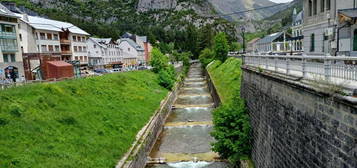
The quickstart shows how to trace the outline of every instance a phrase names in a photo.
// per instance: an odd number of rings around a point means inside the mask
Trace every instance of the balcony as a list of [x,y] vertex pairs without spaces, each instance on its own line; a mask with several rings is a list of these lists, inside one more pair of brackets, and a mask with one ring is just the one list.
[[15,32],[0,32],[0,38],[5,39],[17,39],[17,36]]
[[18,52],[18,46],[16,45],[11,45],[7,46],[0,46],[2,52]]
[[62,50],[61,53],[63,55],[72,55],[72,52],[69,50]]
[[60,42],[60,44],[66,44],[70,45],[71,43],[71,41],[67,39],[61,39]]

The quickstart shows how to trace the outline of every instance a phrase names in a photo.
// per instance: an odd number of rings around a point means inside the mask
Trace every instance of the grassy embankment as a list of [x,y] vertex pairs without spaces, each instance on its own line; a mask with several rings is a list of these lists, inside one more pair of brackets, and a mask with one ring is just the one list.
[[[240,92],[240,91],[242,72],[241,68],[242,62],[240,59],[232,58],[228,58],[223,64],[219,61],[215,61],[208,65],[207,69],[215,86],[217,90],[217,92],[222,102],[222,104],[226,105],[232,103],[232,102],[234,98],[234,93]],[[248,168],[254,168],[254,164],[248,156],[245,156],[240,159],[243,160],[248,160],[244,163],[248,164]]]
[[84,167],[88,168],[113,167],[123,154],[128,150],[135,139],[136,134],[148,121],[169,91],[159,85],[157,77],[154,73],[146,71],[113,74],[97,77],[60,82],[53,84],[42,84],[30,85],[12,89],[0,91],[0,167],[23,167],[71,167],[75,168]]
[[235,93],[237,89],[240,89],[241,77],[241,68],[240,70],[241,63],[241,59],[229,58],[223,64],[219,61],[215,61],[210,64],[207,68],[208,71],[214,83],[218,93],[222,101],[222,103],[229,103],[231,102],[233,97],[233,93]]

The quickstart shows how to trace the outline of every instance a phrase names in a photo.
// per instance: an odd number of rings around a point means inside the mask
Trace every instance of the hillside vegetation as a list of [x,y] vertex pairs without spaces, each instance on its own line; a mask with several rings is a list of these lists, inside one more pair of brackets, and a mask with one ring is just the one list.
[[30,167],[71,167],[76,168],[83,167],[88,168],[113,167],[121,157],[130,147],[137,133],[148,121],[169,91],[160,86],[157,75],[148,71],[133,72],[113,74],[97,77],[66,81],[50,84],[36,84],[0,91],[0,167],[8,168],[17,167],[25,168]]
[[212,80],[213,80],[218,93],[223,103],[228,103],[232,101],[234,94],[236,90],[240,89],[241,75],[241,71],[240,67],[242,63],[241,60],[234,58],[229,58],[223,63],[220,61],[215,61],[210,64],[207,68],[207,69],[211,76]]

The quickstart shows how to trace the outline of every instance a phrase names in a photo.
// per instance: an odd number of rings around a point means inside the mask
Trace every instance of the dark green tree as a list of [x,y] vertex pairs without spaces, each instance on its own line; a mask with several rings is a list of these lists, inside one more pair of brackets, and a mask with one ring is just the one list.
[[215,59],[219,60],[223,62],[227,59],[228,55],[229,48],[228,43],[228,41],[225,33],[224,32],[220,32],[215,36],[214,47]]
[[200,61],[203,65],[205,67],[211,62],[214,60],[215,55],[213,51],[211,49],[207,48],[203,50],[200,55],[199,58]]

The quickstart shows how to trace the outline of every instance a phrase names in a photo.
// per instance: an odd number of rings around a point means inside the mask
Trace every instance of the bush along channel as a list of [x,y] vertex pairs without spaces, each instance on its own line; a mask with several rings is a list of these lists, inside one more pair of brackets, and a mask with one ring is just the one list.
[[231,163],[232,167],[241,167],[243,162],[244,167],[254,167],[249,158],[251,151],[251,137],[250,133],[251,129],[249,116],[246,109],[244,100],[240,96],[241,70],[241,60],[234,58],[227,58],[228,48],[227,40],[225,40],[224,34],[218,34],[215,39],[215,43],[213,49],[206,49],[201,53],[200,60],[204,65],[208,65],[206,68],[222,102],[220,106],[213,111],[213,121],[214,127],[211,135],[217,140],[212,145],[212,149],[219,154],[222,159],[226,159]]

